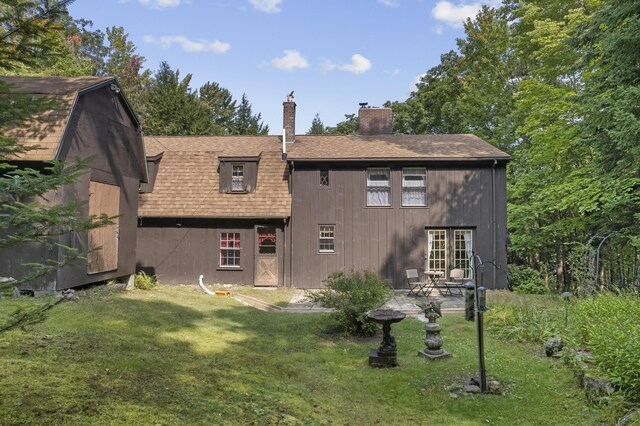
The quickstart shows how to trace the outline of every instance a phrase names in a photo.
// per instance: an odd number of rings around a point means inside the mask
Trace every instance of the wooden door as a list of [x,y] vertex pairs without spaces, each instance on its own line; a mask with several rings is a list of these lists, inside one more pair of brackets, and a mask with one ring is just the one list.
[[[89,252],[87,256],[87,274],[93,274],[118,269],[119,217],[111,218],[113,223],[104,227],[93,229],[88,232],[88,244]],[[89,215],[98,215],[105,214],[110,217],[119,216],[120,188],[117,186],[91,181],[89,193]]]
[[259,286],[278,286],[278,266],[277,243],[277,234],[275,226],[256,226],[256,261],[254,285]]

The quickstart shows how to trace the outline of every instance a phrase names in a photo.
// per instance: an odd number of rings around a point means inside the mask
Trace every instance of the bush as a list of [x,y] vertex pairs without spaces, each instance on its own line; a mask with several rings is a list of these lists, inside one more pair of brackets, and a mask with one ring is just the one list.
[[156,287],[158,284],[156,276],[147,274],[143,271],[139,271],[134,278],[134,287],[138,289],[145,290],[150,290]]
[[516,293],[525,294],[547,294],[548,290],[545,285],[544,281],[539,272],[527,266],[519,265],[512,265],[508,265],[508,269],[511,285]]
[[640,403],[640,300],[637,296],[629,295],[602,294],[579,300],[576,305],[573,321],[577,328],[576,342],[572,343],[577,346],[586,347],[591,350],[596,365],[606,374],[606,378],[616,385],[629,399]]
[[368,311],[379,307],[387,301],[391,295],[391,290],[387,283],[379,278],[375,273],[367,270],[363,273],[351,271],[350,273],[338,272],[331,274],[325,282],[326,288],[317,292],[306,294],[312,302],[317,303],[324,307],[336,309],[333,314],[340,326],[345,332],[355,335],[370,336],[376,334],[376,325],[365,316]]

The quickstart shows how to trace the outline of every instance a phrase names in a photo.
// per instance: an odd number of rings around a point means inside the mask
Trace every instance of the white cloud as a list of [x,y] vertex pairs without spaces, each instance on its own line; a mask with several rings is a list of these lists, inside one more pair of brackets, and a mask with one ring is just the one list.
[[[437,20],[442,22],[453,28],[458,28],[462,27],[467,18],[474,18],[483,5],[487,5],[491,7],[499,7],[502,1],[498,0],[490,0],[470,2],[471,3],[463,1],[457,4],[454,4],[445,0],[443,0],[438,2],[431,12],[433,17]],[[439,35],[442,29],[437,27],[434,31]]]
[[298,51],[294,50],[283,50],[284,56],[277,58],[272,59],[271,63],[275,68],[290,71],[296,69],[304,69],[309,67],[309,64],[306,58],[299,53]]
[[252,6],[256,9],[262,12],[267,13],[280,13],[283,1],[284,0],[249,0]]
[[397,7],[399,6],[399,2],[395,0],[378,0],[378,3],[388,7]]
[[183,3],[190,3],[189,1],[179,0],[138,0],[139,3],[145,6],[148,6],[157,9],[163,9],[169,7],[176,7]]
[[212,42],[202,39],[195,41],[189,39],[185,36],[181,35],[164,35],[157,38],[150,35],[145,35],[143,38],[143,42],[149,44],[157,44],[163,49],[168,49],[177,44],[181,47],[183,51],[190,53],[199,52],[207,52],[226,53],[231,47],[229,43],[226,43],[216,40]]
[[370,60],[357,53],[351,56],[351,63],[343,65],[338,67],[339,70],[350,72],[354,74],[360,74],[370,70],[372,68],[372,64]]

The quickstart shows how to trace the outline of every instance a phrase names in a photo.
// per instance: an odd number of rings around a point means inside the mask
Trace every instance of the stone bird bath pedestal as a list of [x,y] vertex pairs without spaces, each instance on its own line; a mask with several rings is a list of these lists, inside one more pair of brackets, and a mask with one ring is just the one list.
[[379,348],[371,351],[369,358],[369,365],[373,367],[394,367],[398,365],[397,360],[397,347],[395,339],[391,334],[391,324],[402,321],[407,315],[399,311],[391,310],[374,310],[367,313],[367,317],[374,322],[382,324],[383,334],[383,338]]

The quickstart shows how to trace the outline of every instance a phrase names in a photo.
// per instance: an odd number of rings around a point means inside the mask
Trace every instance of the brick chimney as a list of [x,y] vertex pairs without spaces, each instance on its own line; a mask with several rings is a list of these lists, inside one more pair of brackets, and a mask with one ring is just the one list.
[[293,100],[293,92],[287,97],[287,101],[283,102],[283,127],[285,134],[286,142],[295,142],[295,126],[296,104]]
[[359,110],[359,135],[389,135],[393,133],[392,120],[392,108],[378,108],[361,106]]

